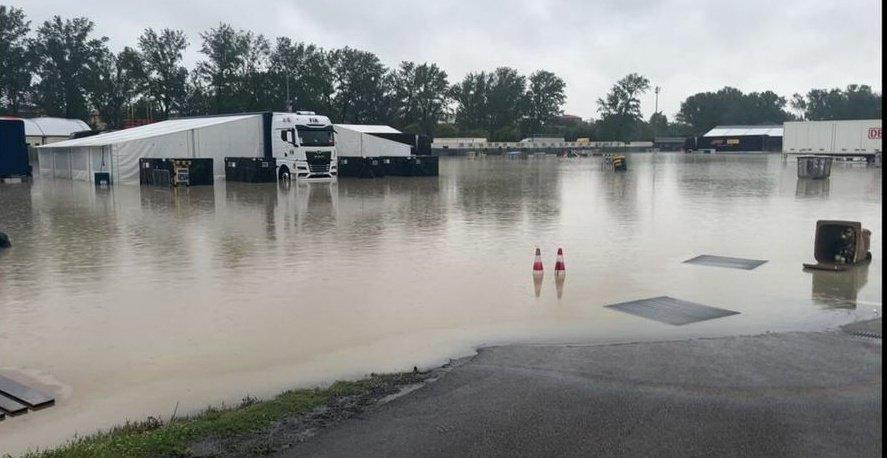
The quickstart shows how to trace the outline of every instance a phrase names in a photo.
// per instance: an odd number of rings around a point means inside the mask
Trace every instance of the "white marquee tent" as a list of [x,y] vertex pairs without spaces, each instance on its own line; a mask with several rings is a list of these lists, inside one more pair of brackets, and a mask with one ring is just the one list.
[[380,125],[335,124],[336,136],[336,154],[340,157],[378,157],[411,156],[411,145],[380,137],[372,134],[397,134],[401,132],[389,126]]
[[139,184],[139,158],[213,158],[214,176],[224,176],[224,157],[233,156],[258,157],[264,154],[262,119],[262,114],[249,114],[228,116],[176,119],[47,145],[38,148],[39,166],[42,175],[79,180],[93,181],[95,172],[111,172],[111,182]]

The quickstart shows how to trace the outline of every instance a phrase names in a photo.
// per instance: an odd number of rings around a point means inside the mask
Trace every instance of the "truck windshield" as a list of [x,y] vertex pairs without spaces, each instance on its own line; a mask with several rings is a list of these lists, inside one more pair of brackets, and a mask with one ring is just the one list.
[[334,133],[332,129],[312,129],[304,127],[298,127],[298,133],[300,140],[300,144],[304,146],[334,146]]

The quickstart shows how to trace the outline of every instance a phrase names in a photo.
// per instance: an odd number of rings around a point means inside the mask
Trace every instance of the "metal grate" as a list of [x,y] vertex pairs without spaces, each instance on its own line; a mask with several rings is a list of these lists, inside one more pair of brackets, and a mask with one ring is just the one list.
[[852,323],[842,326],[841,329],[848,333],[859,336],[877,338],[882,338],[882,325],[881,318],[880,318],[870,320]]
[[738,312],[709,306],[681,300],[665,296],[608,305],[606,307],[641,317],[673,325],[682,325],[739,314]]
[[694,258],[684,261],[684,263],[703,265],[708,266],[730,268],[746,270],[752,270],[767,262],[767,260],[761,260],[738,258],[710,255],[701,255]]

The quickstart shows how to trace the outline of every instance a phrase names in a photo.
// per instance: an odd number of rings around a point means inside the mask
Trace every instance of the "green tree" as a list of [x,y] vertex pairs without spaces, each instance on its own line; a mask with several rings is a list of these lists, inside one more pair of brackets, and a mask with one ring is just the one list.
[[197,63],[196,72],[207,83],[212,93],[211,113],[226,113],[238,110],[242,102],[235,97],[238,87],[241,83],[239,79],[246,65],[254,39],[252,32],[237,30],[225,23],[221,23],[218,27],[200,34],[202,41],[201,51],[207,58]]
[[342,122],[351,123],[381,123],[390,121],[392,108],[391,79],[386,68],[375,54],[346,47],[331,52],[330,57],[333,69],[335,92],[333,99],[333,116]]
[[681,108],[677,116],[678,121],[690,125],[696,134],[701,134],[718,125],[743,124],[774,124],[793,119],[792,115],[785,110],[787,100],[771,91],[757,92],[746,94],[736,88],[726,87],[714,92],[697,93],[689,97],[681,104]]
[[109,128],[118,129],[123,127],[123,121],[126,115],[126,107],[132,103],[139,92],[144,76],[143,60],[140,54],[131,48],[127,47],[116,55],[106,52],[90,64],[94,66],[88,73],[89,78],[85,83],[89,100]]
[[812,89],[804,97],[796,93],[792,99],[791,106],[808,120],[841,120],[864,119],[880,119],[882,115],[882,98],[881,94],[873,92],[870,86],[851,84],[844,90],[839,88],[829,89]]
[[274,99],[271,79],[269,74],[270,68],[270,42],[262,35],[254,35],[247,31],[248,43],[245,57],[242,61],[242,66],[237,75],[235,86],[235,92],[238,103],[237,109],[241,111],[253,111],[266,110],[271,107]]
[[602,140],[609,140],[630,141],[642,122],[639,96],[647,91],[650,86],[649,80],[645,77],[635,73],[631,73],[620,80],[613,86],[605,98],[597,99],[598,109],[602,114],[602,118],[597,124],[596,129]]
[[[526,77],[522,76],[514,69],[507,67],[501,67],[496,69],[491,78],[491,83],[488,87],[487,108],[488,125],[487,129],[490,133],[490,137],[503,140],[516,140],[519,135],[517,128],[519,123],[526,111]],[[504,135],[509,131],[511,135]]]
[[83,82],[91,79],[90,72],[100,66],[95,62],[107,52],[105,44],[107,37],[93,38],[94,22],[82,17],[63,20],[58,15],[45,22],[38,30],[33,46],[37,62],[36,71],[39,81],[36,87],[35,95],[38,106],[49,115],[69,118],[88,119],[89,111]]
[[27,95],[31,89],[32,75],[31,71],[32,55],[29,49],[31,45],[28,35],[30,31],[30,21],[25,20],[25,14],[21,9],[0,5],[0,110],[12,114],[17,114],[26,100]]
[[447,74],[435,64],[424,63],[420,65],[406,61],[401,63],[400,67],[392,73],[392,82],[394,86],[395,119],[399,127],[408,126],[414,124],[418,127],[418,132],[433,136],[435,127],[442,117],[446,108],[448,88]]
[[527,112],[526,129],[528,134],[541,132],[544,126],[550,122],[553,118],[563,113],[562,107],[566,99],[565,91],[566,85],[562,79],[553,73],[543,70],[539,70],[531,75],[529,79],[529,87],[527,93]]
[[488,126],[487,117],[487,108],[488,88],[492,84],[491,76],[485,72],[467,74],[460,83],[453,85],[450,90],[450,95],[456,104],[455,122],[458,129],[464,131],[475,129],[482,129],[486,131]]
[[164,29],[159,33],[148,27],[138,39],[138,45],[144,60],[144,89],[149,98],[159,107],[161,119],[165,119],[175,112],[183,111],[186,94],[186,83],[188,76],[188,71],[182,64],[183,53],[188,45],[184,32],[180,30]]
[[314,111],[320,113],[328,113],[331,109],[334,90],[333,82],[334,78],[331,64],[328,54],[315,45],[295,42],[288,38],[282,37],[277,39],[274,49],[270,57],[271,63],[272,93],[274,97],[271,106],[287,109],[287,93],[293,109]]

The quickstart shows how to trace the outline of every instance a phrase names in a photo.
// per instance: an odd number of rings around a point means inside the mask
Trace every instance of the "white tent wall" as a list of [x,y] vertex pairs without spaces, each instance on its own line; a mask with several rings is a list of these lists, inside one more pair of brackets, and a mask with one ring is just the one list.
[[378,137],[368,133],[361,132],[338,125],[335,127],[336,133],[336,155],[339,157],[373,157],[410,156],[411,150],[410,145]]
[[213,158],[213,172],[216,177],[224,177],[224,158],[229,156],[260,157],[264,154],[263,132],[261,116],[253,116],[207,126],[194,129],[123,142],[112,146],[115,179],[119,183],[139,184],[139,158]]
[[113,183],[139,184],[139,158],[213,158],[213,174],[217,177],[224,177],[224,158],[228,156],[260,157],[264,155],[264,147],[262,114],[225,117],[191,118],[162,122],[80,139],[70,140],[38,149],[41,175],[88,181],[93,181],[95,171],[110,171]]

